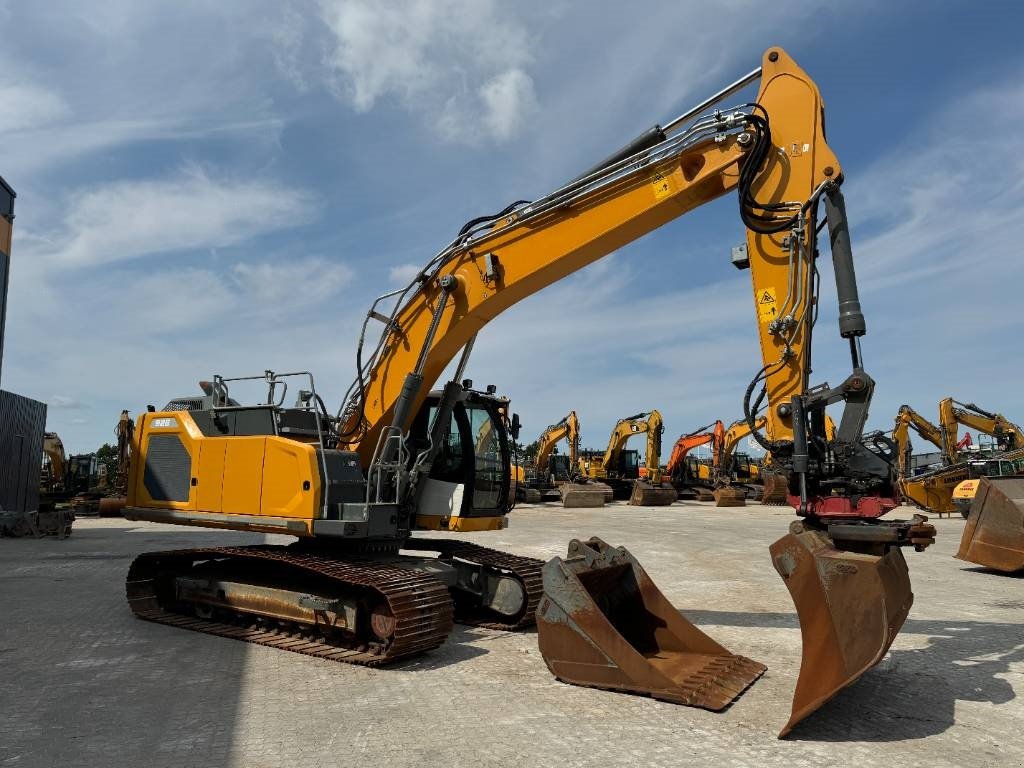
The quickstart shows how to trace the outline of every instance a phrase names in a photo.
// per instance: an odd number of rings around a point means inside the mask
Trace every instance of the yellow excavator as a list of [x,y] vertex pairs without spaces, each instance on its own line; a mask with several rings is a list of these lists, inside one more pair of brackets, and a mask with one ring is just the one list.
[[995,440],[994,450],[1001,454],[1024,449],[1024,429],[1009,421],[1003,414],[989,412],[972,403],[963,403],[950,398],[946,398],[940,402],[939,409],[943,435],[943,449],[949,463],[954,463],[960,460],[958,426],[962,425],[989,436]]
[[[963,403],[947,397],[940,404],[940,417],[945,427],[946,451],[957,463],[951,469],[958,469],[954,477],[959,479],[951,493],[952,505],[967,519],[956,558],[1003,572],[1013,573],[1024,570],[1024,431],[1001,414],[987,411],[972,403]],[[957,452],[959,446],[958,425],[963,425],[995,439],[994,452],[965,460],[963,454]]]
[[[674,609],[627,551],[594,539],[570,542],[567,555],[544,564],[452,538],[413,536],[415,530],[459,532],[502,529],[510,505],[509,442],[520,424],[494,386],[478,391],[463,377],[477,333],[511,305],[699,206],[734,191],[748,236],[732,263],[751,272],[762,358],[742,402],[749,423],[764,403],[770,438],[752,433],[790,478],[789,497],[797,515],[788,532],[769,547],[771,560],[794,599],[803,638],[803,657],[791,713],[783,734],[880,661],[899,631],[913,602],[903,548],[924,549],[935,533],[923,519],[879,519],[896,505],[891,441],[862,433],[875,383],[863,368],[860,346],[866,327],[859,305],[838,160],[824,140],[824,106],[816,85],[781,48],[770,48],[758,68],[664,126],[656,126],[607,159],[549,194],[467,222],[406,287],[373,301],[357,345],[354,381],[337,415],[327,411],[310,373],[264,373],[266,402],[242,405],[228,391],[237,379],[217,376],[202,385],[202,396],[181,398],[137,418],[125,516],[131,519],[294,536],[292,545],[230,546],[142,553],[129,568],[126,590],[131,609],[142,619],[340,661],[376,666],[437,648],[457,620],[511,629],[537,623],[541,655],[556,678],[572,683],[647,694],[667,701],[721,710],[757,679],[766,667],[725,649]],[[848,344],[852,371],[838,386],[809,386],[810,345],[817,304],[819,210],[823,207],[837,289],[840,334]],[[845,404],[834,441],[825,437],[824,408]],[[759,81],[756,100],[726,107],[723,100]],[[457,356],[453,377],[436,389],[430,387]],[[489,419],[492,438],[480,446],[474,438]]]
[[[582,474],[588,479],[602,482],[612,487],[615,498],[627,498],[632,506],[668,506],[679,498],[672,484],[662,481],[660,462],[661,442],[664,431],[663,419],[658,409],[633,415],[619,420],[613,429],[606,449],[602,455],[587,454],[582,457],[579,464]],[[646,434],[646,447],[645,458],[646,476],[642,476],[637,451],[626,450],[626,445],[631,436]]]
[[[955,422],[943,421],[942,426],[935,425],[910,406],[904,403],[896,414],[892,437],[897,453],[897,468],[900,492],[905,500],[920,508],[941,515],[955,512],[952,498],[953,490],[969,474],[966,465],[956,464],[947,449],[949,445],[946,435],[950,425],[955,431]],[[940,449],[943,467],[914,475],[911,468],[911,457],[913,448],[910,438],[911,430]]]
[[[897,415],[892,436],[897,446],[900,490],[906,500],[926,511],[941,515],[959,513],[967,518],[982,476],[989,475],[997,477],[1015,473],[1020,461],[1024,459],[1024,431],[1000,414],[988,412],[971,403],[961,403],[950,397],[939,402],[939,426],[933,424],[907,405],[902,405]],[[942,456],[942,467],[915,475],[910,474],[910,459],[912,448],[909,438],[910,429],[940,449]],[[958,431],[961,424],[993,437],[996,442],[995,451],[966,457],[961,451]],[[997,484],[1003,489],[1007,484]]]
[[[613,499],[613,489],[605,483],[587,480],[580,475],[580,425],[576,412],[572,411],[556,424],[548,426],[538,440],[538,448],[533,475],[528,487],[539,495],[539,500],[560,499],[564,507],[577,508],[601,507]],[[568,444],[568,455],[553,454],[555,447],[564,438]]]
[[[768,420],[762,416],[756,419],[752,426],[745,418],[735,422],[727,429],[721,442],[712,448],[712,480],[714,487],[713,495],[716,507],[730,507],[745,506],[747,497],[755,495],[755,490],[751,484],[742,482],[736,475],[734,465],[735,449],[743,439],[749,436],[751,432],[764,430]],[[778,492],[786,490],[784,483],[777,483],[768,489],[779,495],[781,499],[770,498],[765,503],[783,503],[786,496]],[[752,465],[750,481],[758,480],[759,474]]]

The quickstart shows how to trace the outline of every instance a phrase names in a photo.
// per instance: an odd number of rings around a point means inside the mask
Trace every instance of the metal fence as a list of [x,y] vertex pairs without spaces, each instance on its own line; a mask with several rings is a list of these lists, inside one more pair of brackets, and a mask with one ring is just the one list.
[[38,507],[42,451],[47,407],[45,403],[0,390],[0,511],[18,512],[35,511]]

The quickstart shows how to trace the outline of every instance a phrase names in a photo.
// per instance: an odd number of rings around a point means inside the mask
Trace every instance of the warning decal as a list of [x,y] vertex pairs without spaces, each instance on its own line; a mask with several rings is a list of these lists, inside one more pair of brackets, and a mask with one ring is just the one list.
[[759,321],[763,323],[769,323],[777,317],[777,304],[776,291],[772,286],[758,291],[757,296],[757,309]]
[[670,173],[656,172],[650,178],[650,182],[656,199],[660,199],[672,194],[675,191],[674,186],[670,178]]

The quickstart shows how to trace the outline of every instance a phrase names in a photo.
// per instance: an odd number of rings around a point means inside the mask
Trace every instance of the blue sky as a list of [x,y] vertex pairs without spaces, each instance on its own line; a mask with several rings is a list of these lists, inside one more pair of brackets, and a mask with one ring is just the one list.
[[[842,161],[868,333],[865,359],[878,384],[870,425],[887,429],[903,401],[930,415],[947,394],[1023,419],[1020,298],[1024,275],[1018,237],[1024,217],[1019,198],[1024,168],[1014,131],[1024,117],[1024,58],[1017,40],[1024,16],[1017,3],[850,3],[798,2],[502,3],[483,0],[133,2],[118,0],[85,4],[55,0],[46,3],[0,2],[4,111],[0,118],[0,173],[19,191],[3,387],[49,403],[49,424],[73,451],[91,450],[111,437],[118,413],[192,392],[201,377],[311,368],[329,405],[337,403],[352,377],[357,328],[373,297],[397,285],[452,237],[465,220],[554,188],[650,125],[667,119],[757,65],[766,46],[782,44],[817,81],[826,99],[829,142]],[[516,306],[482,333],[468,373],[479,384],[494,382],[512,398],[528,440],[575,407],[587,445],[602,446],[616,418],[656,407],[664,413],[669,437],[739,413],[743,389],[760,364],[748,276],[729,265],[729,250],[743,235],[732,195],[691,214]],[[836,333],[828,272],[812,381],[841,380],[849,357]]]

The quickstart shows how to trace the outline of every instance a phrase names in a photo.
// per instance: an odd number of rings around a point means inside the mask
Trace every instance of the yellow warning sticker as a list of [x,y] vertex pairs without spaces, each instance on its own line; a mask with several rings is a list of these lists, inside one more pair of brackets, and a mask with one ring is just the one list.
[[757,293],[757,310],[760,323],[769,323],[777,317],[777,301],[775,288],[770,287],[760,289]]
[[666,172],[655,172],[650,178],[650,182],[656,199],[661,199],[672,194],[675,190],[674,185],[671,179],[671,174]]

